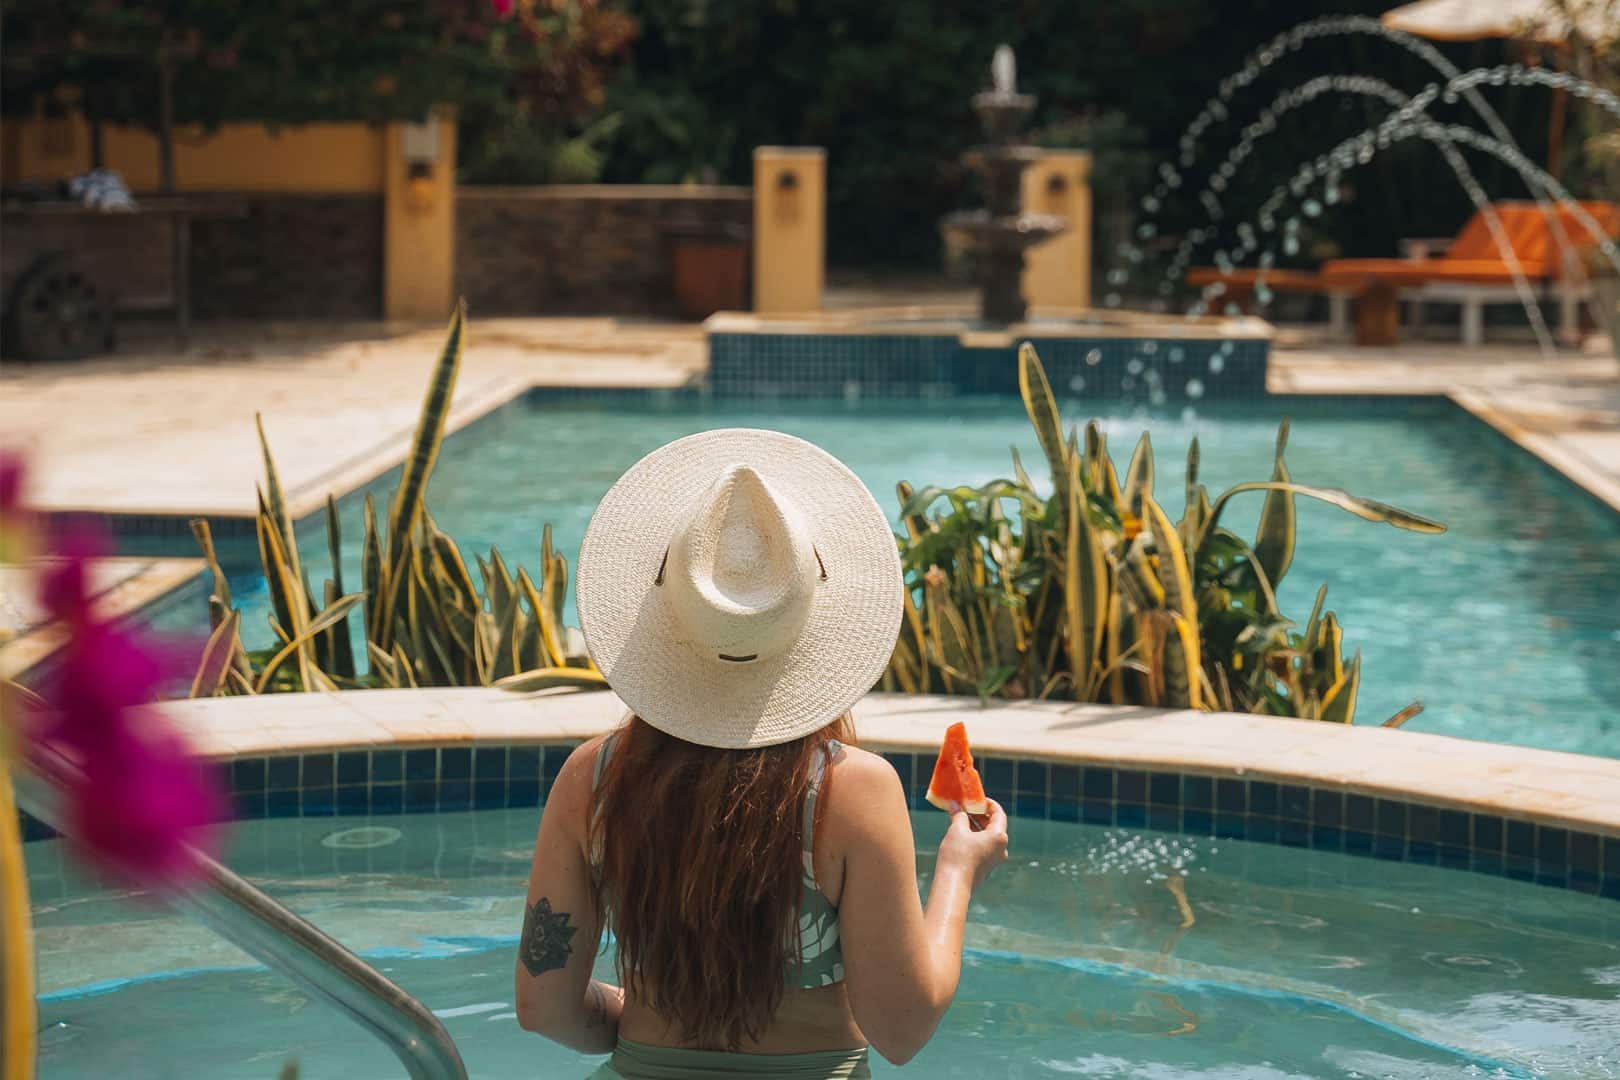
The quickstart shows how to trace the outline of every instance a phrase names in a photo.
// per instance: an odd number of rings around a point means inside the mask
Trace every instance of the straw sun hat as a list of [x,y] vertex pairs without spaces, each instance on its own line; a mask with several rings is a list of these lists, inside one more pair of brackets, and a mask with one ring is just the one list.
[[776,431],[723,428],[682,438],[653,451],[630,468],[603,497],[587,528],[578,559],[577,604],[589,654],[627,706],[652,726],[692,743],[721,748],[762,747],[811,734],[841,715],[877,682],[893,651],[902,617],[903,587],[896,542],[887,519],[861,481],[842,463],[813,444]]

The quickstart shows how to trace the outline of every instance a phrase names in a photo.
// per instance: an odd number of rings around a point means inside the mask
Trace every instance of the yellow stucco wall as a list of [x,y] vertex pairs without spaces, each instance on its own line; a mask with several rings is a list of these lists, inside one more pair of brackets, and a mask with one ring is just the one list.
[[1092,202],[1089,178],[1092,156],[1084,151],[1049,151],[1027,169],[1022,180],[1024,208],[1030,212],[1053,214],[1067,219],[1069,228],[1063,233],[1027,251],[1022,290],[1032,309],[1090,307],[1090,286]]
[[826,153],[821,148],[758,147],[754,154],[753,310],[764,313],[812,312],[821,308],[824,276],[826,220]]
[[[260,125],[232,124],[213,132],[182,128],[176,131],[174,151],[176,188],[181,191],[344,193],[379,192],[384,189],[385,129],[357,123],[304,125],[273,130]],[[0,164],[6,183],[56,181],[90,168],[90,132],[82,118],[75,115],[57,120],[6,121],[0,143]],[[143,129],[107,126],[104,130],[104,164],[119,171],[134,192],[155,191],[160,187],[160,158],[157,138]]]
[[[446,114],[432,121],[437,140],[433,160],[414,169],[406,154],[406,125],[314,124],[273,130],[259,125],[227,125],[212,133],[183,129],[175,132],[175,187],[180,192],[279,193],[291,194],[374,193],[383,196],[385,224],[382,308],[388,319],[444,319],[453,303],[456,137],[454,119]],[[77,116],[54,120],[37,119],[4,125],[0,133],[0,174],[7,184],[57,181],[90,168],[89,126]],[[105,165],[119,171],[136,195],[161,188],[158,139],[141,129],[107,127],[103,139]]]

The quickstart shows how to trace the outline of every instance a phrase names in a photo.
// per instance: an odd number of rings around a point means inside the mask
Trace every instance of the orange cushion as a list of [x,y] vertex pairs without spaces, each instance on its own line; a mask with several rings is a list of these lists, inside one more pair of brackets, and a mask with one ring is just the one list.
[[[1419,285],[1433,281],[1485,284],[1510,284],[1513,278],[1506,266],[1498,260],[1433,259],[1427,260],[1379,259],[1333,259],[1322,266],[1321,277],[1330,287],[1351,289],[1375,282],[1395,286]],[[1556,267],[1545,262],[1521,260],[1521,271],[1532,280],[1552,276]]]
[[[1493,204],[1504,232],[1513,250],[1521,261],[1557,262],[1560,243],[1548,215],[1534,202],[1513,201]],[[1500,250],[1483,213],[1476,213],[1465,225],[1442,257],[1444,261],[1467,260],[1501,261]],[[1594,246],[1597,241],[1578,219],[1572,206],[1558,205],[1556,217],[1570,243],[1579,250]],[[1610,202],[1588,201],[1578,204],[1608,236],[1620,235],[1620,206]]]

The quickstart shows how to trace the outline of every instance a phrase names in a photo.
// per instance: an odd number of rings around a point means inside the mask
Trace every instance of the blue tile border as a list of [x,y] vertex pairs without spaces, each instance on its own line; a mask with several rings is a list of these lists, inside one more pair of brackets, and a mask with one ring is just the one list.
[[1060,395],[1083,394],[1092,399],[1147,400],[1160,394],[1172,401],[1264,398],[1271,342],[1260,338],[1198,339],[1139,336],[1086,337],[1081,326],[1072,337],[1036,336],[989,348],[965,344],[955,330],[933,334],[868,332],[843,334],[813,333],[710,332],[707,385],[717,397],[799,398],[858,395],[938,398],[966,394],[1017,394],[1017,342],[1027,339],[1036,345],[1052,386]]
[[[1476,872],[1620,900],[1620,838],[1503,816],[1274,781],[986,755],[979,762],[987,793],[1017,817],[1235,839]],[[540,806],[576,742],[338,751],[242,758],[219,764],[237,819],[427,813]],[[935,755],[890,750],[882,753],[905,786],[909,806],[922,809]],[[20,815],[24,841],[48,839],[56,833],[27,814]]]

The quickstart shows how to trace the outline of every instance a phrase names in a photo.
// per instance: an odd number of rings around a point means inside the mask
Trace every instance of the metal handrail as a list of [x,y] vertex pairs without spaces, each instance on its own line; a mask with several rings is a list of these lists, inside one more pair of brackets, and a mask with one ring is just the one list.
[[[196,849],[189,849],[201,884],[168,899],[256,959],[286,975],[306,991],[333,1006],[385,1044],[403,1063],[411,1080],[468,1080],[465,1066],[448,1032],[429,1009],[348,949],[226,867]],[[63,795],[78,767],[55,751],[33,748],[26,767],[15,771],[17,801],[25,811],[60,832],[64,828]]]

